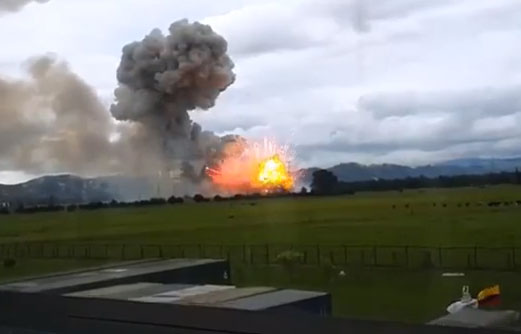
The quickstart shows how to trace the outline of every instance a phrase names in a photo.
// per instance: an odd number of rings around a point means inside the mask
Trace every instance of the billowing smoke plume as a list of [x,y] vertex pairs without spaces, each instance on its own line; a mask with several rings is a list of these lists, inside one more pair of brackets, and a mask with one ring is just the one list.
[[[172,23],[166,36],[157,28],[141,41],[129,44],[124,47],[121,62],[117,72],[119,87],[115,90],[116,102],[111,108],[111,113],[118,120],[139,123],[142,137],[148,144],[148,149],[153,151],[156,147],[158,155],[163,159],[164,169],[181,168],[192,178],[199,174],[189,167],[186,162],[201,161],[206,162],[218,153],[223,143],[221,139],[209,132],[203,132],[199,125],[191,121],[188,112],[195,109],[208,109],[212,107],[220,93],[234,82],[233,63],[227,53],[227,41],[208,26],[198,23],[189,23],[186,19]],[[193,167],[198,172],[201,166]]]
[[20,10],[22,7],[31,2],[44,3],[48,2],[50,0],[0,0],[0,13],[5,11],[10,12],[14,12]]
[[113,147],[109,139],[113,126],[110,116],[92,89],[68,68],[67,64],[57,61],[50,55],[30,60],[27,65],[28,80],[10,80],[0,78],[0,157],[0,170],[20,170],[37,173],[64,171],[79,173],[95,173],[118,168],[111,159]]
[[220,93],[234,82],[233,64],[227,53],[227,42],[208,26],[183,20],[173,23],[167,36],[156,29],[141,41],[124,46],[121,63],[117,71],[119,85],[115,92],[116,100],[109,111],[100,101],[94,90],[70,70],[66,63],[49,56],[38,57],[27,62],[27,79],[0,79],[0,170],[17,170],[35,174],[50,173],[69,173],[94,176],[117,173],[133,176],[146,176],[156,184],[158,175],[168,184],[161,195],[189,193],[211,191],[212,186],[206,178],[205,167],[236,151],[242,139],[232,135],[220,137],[191,121],[188,112],[195,109],[208,109],[212,107]]

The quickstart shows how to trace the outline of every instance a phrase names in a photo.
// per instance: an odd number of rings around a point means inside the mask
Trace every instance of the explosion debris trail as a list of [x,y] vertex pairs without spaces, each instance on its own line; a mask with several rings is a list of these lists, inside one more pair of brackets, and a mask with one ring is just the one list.
[[235,75],[232,70],[234,65],[227,53],[227,41],[208,26],[197,22],[189,23],[186,19],[172,23],[169,29],[169,33],[166,37],[159,29],[155,29],[141,41],[126,45],[123,49],[123,55],[117,73],[119,85],[115,92],[116,102],[111,108],[112,115],[118,120],[135,122],[141,125],[143,136],[149,140],[151,144],[159,147],[159,153],[166,165],[178,162],[201,160],[207,161],[211,159],[211,154],[220,149],[221,139],[209,132],[203,132],[198,124],[191,122],[188,111],[196,109],[208,109],[212,107],[220,93],[235,81]]

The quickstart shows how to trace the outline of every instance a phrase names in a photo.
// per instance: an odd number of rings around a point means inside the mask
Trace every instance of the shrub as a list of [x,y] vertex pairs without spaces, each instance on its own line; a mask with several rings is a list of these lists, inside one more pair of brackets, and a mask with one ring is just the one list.
[[292,250],[288,250],[278,254],[276,258],[276,262],[286,267],[291,267],[295,265],[296,264],[303,262],[304,256],[302,253]]
[[203,202],[207,202],[210,200],[204,197],[204,196],[200,194],[196,194],[193,198],[194,201],[198,203]]
[[4,259],[3,264],[4,267],[7,268],[13,268],[16,264],[16,260],[11,258],[7,258],[9,259]]

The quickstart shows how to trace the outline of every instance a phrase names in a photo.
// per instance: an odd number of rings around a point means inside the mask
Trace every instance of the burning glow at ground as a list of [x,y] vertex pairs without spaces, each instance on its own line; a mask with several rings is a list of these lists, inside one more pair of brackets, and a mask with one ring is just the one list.
[[287,147],[278,145],[272,140],[265,139],[261,142],[243,143],[236,153],[231,155],[226,158],[217,166],[207,169],[207,173],[217,187],[224,191],[231,193],[244,192],[242,193],[261,192],[289,191],[293,190],[295,179],[295,175],[291,170],[292,155]]

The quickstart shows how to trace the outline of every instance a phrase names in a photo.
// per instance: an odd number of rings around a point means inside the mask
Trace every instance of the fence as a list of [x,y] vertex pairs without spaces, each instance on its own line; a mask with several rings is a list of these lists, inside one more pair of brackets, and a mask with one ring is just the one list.
[[289,250],[297,252],[299,263],[305,265],[335,265],[365,267],[378,267],[424,269],[449,269],[516,270],[521,269],[521,261],[515,259],[520,253],[520,247],[431,247],[409,246],[313,245],[272,244],[258,245],[219,245],[199,244],[185,245],[135,244],[80,244],[49,242],[0,244],[0,258],[49,258],[127,260],[154,258],[226,258],[232,263],[237,263],[265,265],[278,263],[278,255]]

